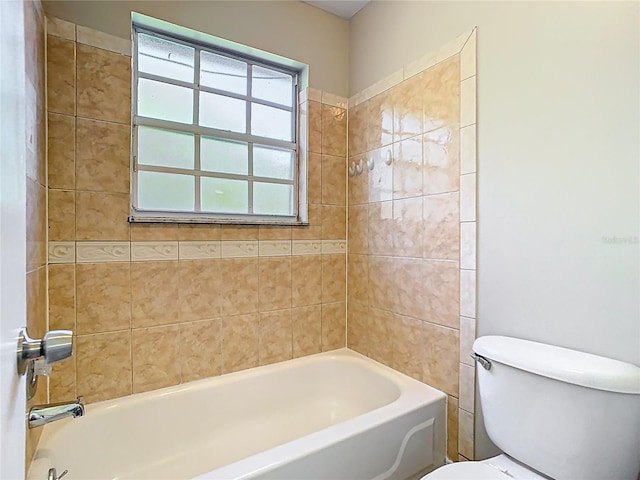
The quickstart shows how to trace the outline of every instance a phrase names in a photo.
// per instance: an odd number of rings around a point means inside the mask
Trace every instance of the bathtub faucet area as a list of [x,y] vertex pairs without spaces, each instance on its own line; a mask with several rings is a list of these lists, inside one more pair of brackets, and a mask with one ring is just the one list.
[[29,428],[33,428],[70,417],[76,418],[84,415],[85,411],[83,403],[83,397],[78,397],[76,401],[41,405],[35,406],[30,409],[28,416],[28,420]]

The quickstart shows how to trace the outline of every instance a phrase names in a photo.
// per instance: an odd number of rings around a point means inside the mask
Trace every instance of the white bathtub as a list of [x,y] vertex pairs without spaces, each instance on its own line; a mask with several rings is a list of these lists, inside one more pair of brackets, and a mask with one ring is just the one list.
[[155,391],[88,405],[84,417],[65,420],[45,426],[28,479],[46,480],[48,468],[55,467],[59,473],[69,470],[65,480],[114,479],[323,479],[405,479],[419,476],[442,465],[445,461],[446,395],[438,391],[347,349],[342,349]]

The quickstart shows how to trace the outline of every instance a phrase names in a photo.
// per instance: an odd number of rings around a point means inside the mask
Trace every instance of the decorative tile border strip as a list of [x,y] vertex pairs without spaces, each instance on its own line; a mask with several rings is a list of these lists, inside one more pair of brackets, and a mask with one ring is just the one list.
[[259,249],[258,241],[222,241],[222,258],[241,258],[258,257]]
[[50,242],[48,246],[48,255],[49,263],[75,263],[75,242]]
[[178,242],[131,242],[131,261],[161,261],[178,260]]
[[342,240],[322,240],[322,254],[346,254],[346,241]]
[[292,245],[292,255],[318,255],[322,253],[322,241],[318,240],[293,240]]
[[67,263],[88,263],[162,261],[234,258],[270,257],[278,256],[334,254],[346,254],[346,240],[273,240],[255,241],[203,241],[131,242],[48,242],[49,262],[50,264]]
[[198,259],[213,259],[221,257],[221,241],[191,241],[189,242],[179,242],[179,259],[189,260]]
[[259,256],[263,257],[264,256],[287,256],[291,255],[292,246],[291,245],[291,241],[259,241]]
[[127,262],[131,260],[130,242],[86,242],[82,243],[78,242],[76,246],[76,258],[77,263],[92,263],[115,262]]

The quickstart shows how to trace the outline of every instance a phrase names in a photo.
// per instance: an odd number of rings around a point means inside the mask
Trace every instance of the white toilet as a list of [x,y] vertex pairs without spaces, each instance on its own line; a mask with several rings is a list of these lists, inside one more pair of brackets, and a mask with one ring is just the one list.
[[567,349],[508,337],[488,336],[478,338],[473,346],[477,362],[477,374],[481,407],[487,432],[492,441],[505,453],[484,461],[452,463],[438,469],[423,477],[429,480],[537,479],[578,480],[638,480],[640,471],[640,368],[627,363]]

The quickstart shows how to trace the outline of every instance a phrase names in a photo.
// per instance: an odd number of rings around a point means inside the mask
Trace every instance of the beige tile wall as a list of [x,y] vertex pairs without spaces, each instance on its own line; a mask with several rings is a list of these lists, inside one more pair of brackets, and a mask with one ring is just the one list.
[[[27,233],[26,244],[27,248],[26,269],[27,327],[29,334],[34,338],[41,338],[46,331],[47,302],[46,269],[46,246],[47,242],[46,203],[46,126],[44,50],[44,17],[40,1],[24,1],[25,50],[27,122],[26,151],[26,221]],[[26,469],[29,466],[41,434],[41,429],[31,430],[25,427],[27,432],[26,441]],[[47,384],[46,379],[39,378],[36,396],[27,402],[26,410],[36,404],[45,403],[47,399]]]
[[57,365],[50,380],[52,402],[83,395],[88,403],[150,390],[342,347],[346,345],[346,99],[316,94],[301,96],[301,121],[310,131],[301,132],[308,160],[309,226],[299,227],[128,224],[129,194],[131,59],[120,39],[55,19],[49,21],[47,50],[49,151],[49,319],[51,328],[70,328],[76,333],[74,360]]
[[348,135],[349,164],[355,172],[348,180],[348,346],[448,394],[448,456],[453,460],[473,457],[473,415],[474,369],[468,354],[475,331],[475,31],[459,38],[439,51],[429,55],[350,99]]
[[[475,77],[475,31],[428,55],[350,99],[348,132],[345,99],[310,89],[301,95],[302,154],[308,157],[307,179],[309,222],[308,227],[249,227],[184,225],[129,225],[129,157],[130,59],[121,40],[58,20],[49,21],[48,52],[49,125],[49,320],[52,328],[71,328],[77,333],[75,361],[57,365],[50,384],[52,401],[84,395],[89,403],[336,348],[345,345],[345,294],[348,290],[348,346],[448,393],[448,456],[452,459],[473,459],[474,369],[468,354],[475,335]],[[349,164],[362,166],[362,173],[345,179]],[[347,226],[349,234],[347,262],[344,255]]]

